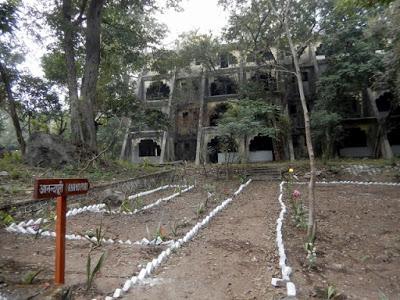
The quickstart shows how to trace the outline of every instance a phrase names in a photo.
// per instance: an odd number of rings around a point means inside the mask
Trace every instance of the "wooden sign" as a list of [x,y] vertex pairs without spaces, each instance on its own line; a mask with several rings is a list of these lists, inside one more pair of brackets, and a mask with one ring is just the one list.
[[63,195],[65,196],[70,195],[85,194],[89,189],[90,185],[87,179],[36,179],[35,184],[33,198],[36,199],[45,199],[58,197]]
[[88,192],[90,185],[87,179],[36,179],[34,189],[34,193],[33,195],[34,199],[57,198],[57,202],[56,213],[57,217],[56,222],[56,250],[55,273],[55,284],[64,284],[65,280],[65,245],[66,223],[66,203],[67,195],[71,195],[84,194]]

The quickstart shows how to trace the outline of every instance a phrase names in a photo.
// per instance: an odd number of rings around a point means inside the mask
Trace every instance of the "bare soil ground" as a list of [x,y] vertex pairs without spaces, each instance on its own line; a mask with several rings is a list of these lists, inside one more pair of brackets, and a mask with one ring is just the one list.
[[[326,290],[328,286],[334,286],[341,295],[334,299],[400,299],[400,187],[379,186],[331,185],[329,186],[317,186],[316,192],[318,224],[318,231],[316,243],[317,251],[317,261],[316,268],[309,269],[304,248],[304,242],[305,232],[295,227],[293,223],[289,218],[286,222],[284,237],[287,249],[289,264],[294,270],[294,280],[299,290],[299,299],[326,299]],[[306,186],[297,186],[304,196],[306,194]],[[384,296],[388,298],[379,298]]]
[[[315,269],[309,269],[305,259],[304,240],[305,232],[295,227],[288,213],[284,228],[284,241],[287,249],[288,263],[294,270],[292,278],[298,289],[298,299],[325,299],[322,291],[330,285],[335,286],[343,299],[379,299],[380,291],[390,299],[400,299],[400,245],[399,224],[400,206],[399,187],[375,186],[333,185],[335,186],[317,186],[318,212],[317,264]],[[220,213],[190,242],[173,254],[169,258],[144,285],[133,287],[124,299],[284,299],[286,290],[282,288],[273,288],[270,283],[272,277],[280,277],[275,240],[276,220],[280,210],[278,199],[279,182],[258,181],[252,183]],[[152,233],[159,223],[164,227],[168,238],[178,239],[197,222],[196,207],[206,199],[206,191],[201,185],[208,183],[217,186],[217,200],[212,201],[203,216],[222,200],[232,195],[239,185],[239,181],[215,181],[202,178],[195,189],[155,208],[133,216],[119,215],[104,215],[87,213],[68,218],[68,232],[73,233],[97,227],[102,219],[108,237],[134,241],[147,236],[146,224]],[[43,299],[46,292],[53,289],[54,255],[54,239],[12,234],[0,229],[0,294],[12,299]],[[106,261],[92,288],[85,292],[85,266],[90,243],[79,241],[67,241],[66,283],[73,289],[72,299],[100,299],[112,294],[114,290],[139,271],[140,267],[159,254],[164,247],[111,244],[104,245],[92,251],[92,261],[96,261],[103,251],[107,253]],[[171,231],[171,222],[186,218],[188,225],[179,229],[176,238]],[[21,284],[23,277],[31,271],[42,270],[32,284]],[[165,190],[148,196],[147,201],[165,196]],[[296,186],[306,199],[306,186]]]

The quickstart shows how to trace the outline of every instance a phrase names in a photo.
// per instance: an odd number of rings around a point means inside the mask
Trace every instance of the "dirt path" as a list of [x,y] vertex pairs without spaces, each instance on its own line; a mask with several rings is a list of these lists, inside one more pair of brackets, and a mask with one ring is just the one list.
[[126,299],[279,299],[279,293],[285,291],[274,289],[270,283],[271,278],[279,274],[275,243],[275,222],[280,209],[277,202],[278,192],[278,183],[268,184],[264,182],[253,182],[223,211],[190,243],[172,256],[164,266],[160,268],[148,285],[136,287],[127,294]]

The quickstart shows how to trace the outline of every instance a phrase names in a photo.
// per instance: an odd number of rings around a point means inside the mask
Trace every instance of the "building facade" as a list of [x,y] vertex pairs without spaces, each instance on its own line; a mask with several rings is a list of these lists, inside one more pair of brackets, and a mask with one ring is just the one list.
[[[219,65],[212,71],[202,72],[201,66],[192,63],[190,70],[178,71],[170,78],[162,78],[157,74],[149,70],[142,73],[137,82],[137,94],[144,107],[164,113],[169,120],[170,125],[168,129],[145,128],[128,128],[121,154],[121,158],[137,163],[148,161],[152,163],[160,163],[179,160],[194,161],[196,156],[198,130],[201,129],[200,150],[200,161],[206,163],[222,163],[227,160],[234,162],[264,162],[289,158],[293,155],[297,158],[306,156],[303,114],[295,80],[285,80],[284,87],[279,73],[273,66],[273,53],[271,53],[271,62],[261,66],[250,60],[245,61],[232,52],[229,56],[221,56]],[[291,121],[290,139],[280,144],[266,136],[256,135],[232,141],[230,149],[222,151],[217,126],[218,120],[227,109],[227,101],[238,98],[239,89],[242,84],[251,79],[256,75],[264,81],[271,95],[269,101],[282,105]],[[345,157],[373,157],[378,153],[382,142],[377,140],[379,118],[384,117],[388,114],[392,95],[387,91],[370,91],[352,104],[351,113],[342,121],[343,135],[340,143],[335,146],[335,155]],[[325,56],[318,52],[320,48],[307,47],[300,58],[303,85],[308,105],[312,108],[316,95],[316,80],[325,67]],[[400,155],[400,111],[391,116],[394,121],[386,140],[394,154]],[[199,126],[200,106],[203,104],[202,125]],[[285,63],[290,66],[291,61],[288,56]]]

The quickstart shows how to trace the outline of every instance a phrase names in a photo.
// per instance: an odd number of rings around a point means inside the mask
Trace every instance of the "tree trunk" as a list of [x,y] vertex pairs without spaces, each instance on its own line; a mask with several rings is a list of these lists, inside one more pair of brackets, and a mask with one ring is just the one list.
[[202,146],[202,132],[203,124],[204,104],[205,83],[205,72],[203,71],[201,76],[200,93],[199,117],[198,124],[196,150],[195,165],[200,165],[200,161]]
[[[176,67],[173,72],[172,77],[170,81],[170,85],[171,87],[169,96],[168,100],[167,113],[168,119],[170,122],[172,121],[171,114],[172,103],[176,77]],[[167,155],[166,156],[169,134],[169,130],[168,128],[164,131],[163,136],[161,148],[160,162],[161,164],[165,162]]]
[[71,127],[71,138],[74,145],[82,146],[84,143],[84,138],[82,130],[81,117],[78,92],[77,79],[76,65],[75,61],[74,38],[74,26],[72,23],[72,19],[71,12],[72,14],[71,0],[64,0],[62,8],[63,16],[63,28],[64,34],[63,47],[65,54],[66,65],[67,71],[67,82],[70,105],[71,117],[70,125]]
[[8,73],[4,65],[0,62],[0,72],[1,78],[4,84],[7,97],[8,101],[7,100],[8,112],[12,120],[16,135],[19,146],[20,146],[21,154],[24,155],[26,151],[26,145],[25,141],[23,137],[22,131],[17,113],[16,108],[16,106],[11,87],[11,81],[9,77]]
[[293,43],[288,25],[286,18],[284,22],[285,31],[289,44],[293,59],[299,92],[301,102],[303,110],[304,117],[305,129],[306,143],[309,157],[310,167],[310,171],[311,175],[308,187],[308,206],[309,212],[308,219],[307,234],[309,239],[314,238],[312,236],[315,232],[315,228],[316,224],[314,211],[315,193],[315,180],[316,172],[314,152],[312,143],[309,113],[304,93],[300,67],[295,47]]
[[375,118],[377,119],[379,131],[378,129],[378,138],[379,140],[381,153],[383,158],[388,159],[392,159],[393,157],[393,152],[387,136],[387,132],[384,119],[380,114],[376,104],[376,102],[372,94],[371,88],[370,90],[368,87],[367,92],[367,96],[371,105]]
[[84,140],[85,138],[84,144],[90,152],[97,153],[97,142],[95,120],[94,110],[96,99],[96,89],[98,77],[100,60],[100,46],[101,24],[101,14],[104,3],[104,0],[92,0],[89,4],[87,14],[86,42],[85,46],[86,52],[84,72],[81,90],[81,99],[82,125]]

